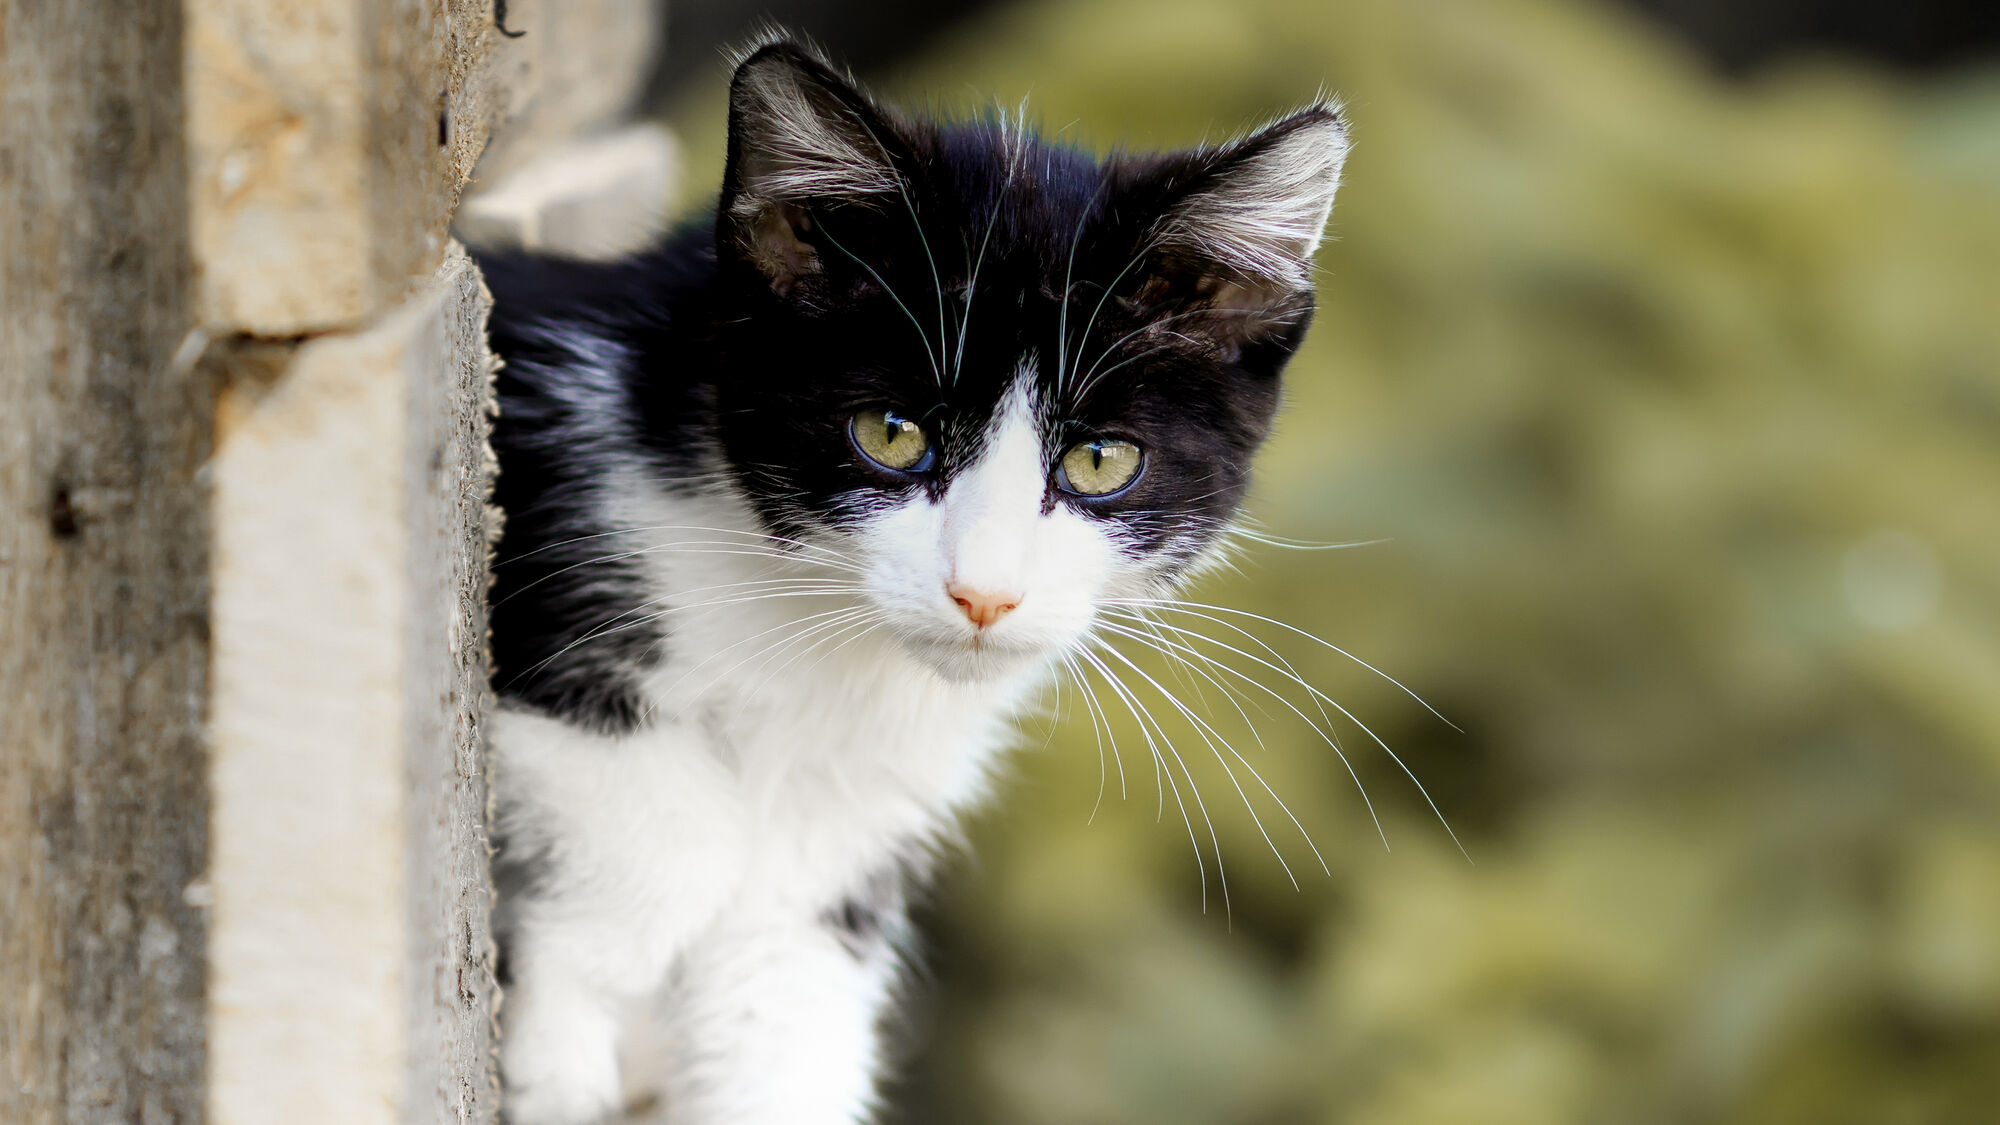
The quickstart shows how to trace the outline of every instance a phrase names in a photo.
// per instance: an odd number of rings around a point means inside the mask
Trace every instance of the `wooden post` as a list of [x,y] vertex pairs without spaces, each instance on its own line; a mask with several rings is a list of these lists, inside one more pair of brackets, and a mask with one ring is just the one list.
[[179,5],[168,0],[0,0],[0,483],[0,1060],[0,1120],[10,1123],[199,1121],[204,1097],[204,916],[185,893],[204,871],[207,844],[208,496],[200,471],[210,450],[212,413],[205,378],[185,344],[193,327]]
[[491,366],[483,337],[488,300],[469,259],[455,248],[417,296],[367,328],[278,349],[246,344],[225,354],[214,463],[214,553],[210,992],[210,1120],[220,1125],[485,1121],[491,1114],[489,908],[479,722],[485,690],[484,603],[491,456],[486,440]]
[[484,287],[446,231],[504,97],[488,61],[500,47],[489,0],[0,0],[0,673],[0,1123],[481,1122],[494,1112],[483,761],[489,384]]

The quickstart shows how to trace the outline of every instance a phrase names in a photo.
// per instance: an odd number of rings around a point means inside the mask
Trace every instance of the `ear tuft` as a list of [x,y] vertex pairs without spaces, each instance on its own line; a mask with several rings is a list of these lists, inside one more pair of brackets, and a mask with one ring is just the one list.
[[1210,166],[1187,197],[1169,211],[1154,234],[1161,250],[1203,261],[1236,283],[1299,292],[1311,289],[1311,264],[1331,212],[1350,143],[1337,105],[1317,103],[1209,155]]

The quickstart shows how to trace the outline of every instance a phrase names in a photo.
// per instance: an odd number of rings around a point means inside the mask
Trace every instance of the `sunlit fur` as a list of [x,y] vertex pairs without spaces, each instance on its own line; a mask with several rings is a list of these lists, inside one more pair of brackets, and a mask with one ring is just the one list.
[[[658,1090],[675,1125],[836,1125],[868,1117],[879,1063],[874,1029],[897,972],[902,890],[982,791],[1016,717],[1059,672],[1092,673],[1130,709],[1145,673],[1106,640],[1129,636],[1184,660],[1196,641],[1159,616],[1188,575],[1219,557],[1278,402],[1278,375],[1311,318],[1310,259],[1337,185],[1346,132],[1334,110],[1318,104],[1228,146],[1188,153],[1094,159],[999,120],[941,127],[880,107],[805,49],[777,41],[745,58],[732,88],[729,166],[715,213],[646,255],[602,266],[505,255],[486,259],[502,356],[499,500],[508,513],[492,607],[500,709],[492,728],[503,966],[502,1067],[512,1125],[593,1122],[619,1107],[622,1081]],[[859,454],[847,425],[858,412],[886,409],[918,421],[935,445],[924,472],[897,473]],[[1065,492],[1056,465],[1078,440],[1131,441],[1145,457],[1132,483],[1098,498]],[[621,1023],[635,1004],[665,1020],[670,1047],[620,1079]],[[976,626],[954,591],[1003,592],[1011,612]],[[1141,726],[1169,781],[1187,768],[1162,730]],[[1172,787],[1192,837],[1202,797]],[[1103,698],[1091,696],[1092,727],[1108,727]]]

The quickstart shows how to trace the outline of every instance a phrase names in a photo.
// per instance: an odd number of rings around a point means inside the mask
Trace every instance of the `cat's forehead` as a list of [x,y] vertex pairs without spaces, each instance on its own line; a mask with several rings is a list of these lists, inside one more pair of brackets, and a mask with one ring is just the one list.
[[930,178],[934,220],[952,229],[967,254],[955,257],[960,277],[997,260],[1017,283],[1032,278],[1046,291],[1107,235],[1122,236],[1132,217],[1109,205],[1116,188],[1109,164],[1083,149],[1043,139],[1005,124],[982,123],[940,129],[937,160]]

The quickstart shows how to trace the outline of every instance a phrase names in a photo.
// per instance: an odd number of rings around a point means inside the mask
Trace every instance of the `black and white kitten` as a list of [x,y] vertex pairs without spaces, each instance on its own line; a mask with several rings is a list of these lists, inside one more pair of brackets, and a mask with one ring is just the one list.
[[999,120],[952,126],[917,120],[880,106],[805,48],[780,40],[744,58],[731,85],[728,162],[717,211],[653,252],[606,266],[502,255],[483,262],[496,299],[492,331],[502,370],[498,498],[507,514],[492,615],[500,707],[492,726],[504,969],[502,1068],[512,1125],[592,1122],[618,1109],[620,1014],[633,999],[656,995],[672,1027],[665,1112],[678,1125],[832,1125],[865,1120],[874,1096],[877,1020],[895,974],[901,886],[983,790],[1016,714],[1083,643],[1108,603],[1167,593],[1218,551],[1280,397],[1278,380],[1311,315],[1310,264],[1335,196],[1347,140],[1335,108],[1317,103],[1239,141],[1197,151],[1097,159]]

